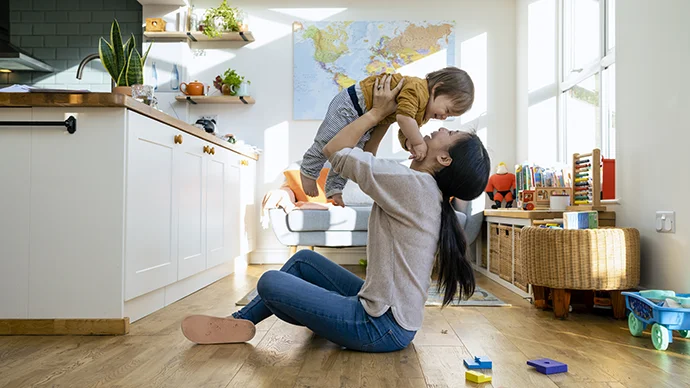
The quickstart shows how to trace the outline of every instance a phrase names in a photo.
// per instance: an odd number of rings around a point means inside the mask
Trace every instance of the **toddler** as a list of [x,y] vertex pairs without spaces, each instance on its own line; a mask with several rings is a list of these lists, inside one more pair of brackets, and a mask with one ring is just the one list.
[[[451,116],[460,116],[471,108],[474,97],[474,84],[466,72],[455,67],[448,67],[428,74],[424,79],[416,77],[404,77],[403,85],[396,99],[398,104],[397,111],[387,117],[366,133],[357,143],[358,147],[375,154],[381,141],[390,125],[397,121],[400,127],[398,135],[401,146],[412,154],[416,160],[424,160],[427,149],[419,128],[431,119],[443,120]],[[318,195],[317,179],[327,159],[321,152],[325,145],[342,129],[372,107],[373,101],[373,89],[377,76],[371,76],[337,94],[330,103],[326,116],[318,130],[313,144],[304,154],[300,173],[303,189],[307,195],[314,197]],[[343,206],[342,193],[346,180],[330,170],[325,186],[327,198],[331,198],[336,205]],[[391,88],[395,87],[403,78],[401,74],[392,74]]]

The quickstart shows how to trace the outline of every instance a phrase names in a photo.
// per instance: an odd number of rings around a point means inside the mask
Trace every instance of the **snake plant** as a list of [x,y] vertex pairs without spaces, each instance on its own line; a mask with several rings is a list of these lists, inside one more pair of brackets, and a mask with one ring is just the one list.
[[119,23],[115,19],[111,25],[110,42],[106,41],[102,36],[99,40],[99,55],[103,65],[117,86],[130,86],[144,83],[143,76],[143,67],[151,47],[150,44],[143,58],[136,48],[136,42],[133,33],[123,46]]

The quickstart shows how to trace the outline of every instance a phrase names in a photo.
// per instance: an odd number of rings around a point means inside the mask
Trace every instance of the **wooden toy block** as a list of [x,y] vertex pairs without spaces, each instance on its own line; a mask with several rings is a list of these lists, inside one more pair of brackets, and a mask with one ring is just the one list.
[[492,369],[492,362],[489,358],[485,356],[479,357],[474,357],[474,359],[467,359],[463,360],[465,367],[469,369]]
[[536,368],[537,371],[543,374],[548,375],[558,373],[568,372],[567,364],[561,363],[557,361],[546,358],[543,359],[531,360],[527,362],[528,365]]
[[466,371],[466,380],[476,383],[480,383],[491,382],[492,378],[492,377],[479,372],[473,371]]

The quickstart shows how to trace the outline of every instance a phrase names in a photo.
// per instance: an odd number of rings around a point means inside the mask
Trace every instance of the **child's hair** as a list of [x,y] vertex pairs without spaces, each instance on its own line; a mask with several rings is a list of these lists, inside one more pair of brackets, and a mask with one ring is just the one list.
[[459,116],[465,113],[472,107],[474,99],[474,85],[472,79],[465,71],[455,67],[448,67],[429,73],[426,77],[430,94],[434,93],[433,97],[444,95],[450,98],[456,110],[455,114]]
[[467,201],[471,201],[481,195],[485,189],[490,175],[490,159],[487,151],[478,136],[473,132],[469,132],[466,137],[462,138],[449,148],[449,153],[452,160],[450,165],[442,169],[436,174],[435,178],[443,196],[442,205],[442,220],[441,224],[438,255],[435,267],[438,274],[438,291],[444,290],[443,306],[449,305],[453,300],[460,284],[460,299],[467,299],[474,293],[475,281],[472,268],[466,257],[467,245],[466,239],[451,203],[452,197]]

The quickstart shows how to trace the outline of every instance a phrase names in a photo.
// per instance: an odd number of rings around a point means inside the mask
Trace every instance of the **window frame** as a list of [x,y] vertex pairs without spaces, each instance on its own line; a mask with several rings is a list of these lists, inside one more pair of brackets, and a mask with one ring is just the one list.
[[615,63],[615,46],[610,49],[607,48],[609,36],[608,23],[608,12],[612,12],[609,8],[610,2],[616,0],[599,0],[599,26],[600,32],[599,36],[600,54],[598,58],[586,65],[579,71],[566,74],[565,65],[565,57],[566,49],[570,49],[569,44],[566,40],[566,19],[565,0],[559,0],[557,4],[558,20],[558,40],[559,44],[557,64],[558,70],[557,78],[558,88],[557,106],[558,124],[557,134],[558,144],[558,158],[561,163],[571,163],[572,155],[567,155],[567,115],[565,99],[565,93],[578,84],[599,73],[597,88],[600,94],[599,113],[601,118],[599,128],[595,128],[597,146],[607,158],[615,154],[615,145],[609,129],[609,103],[610,99],[609,91],[604,88],[604,80],[605,70]]

